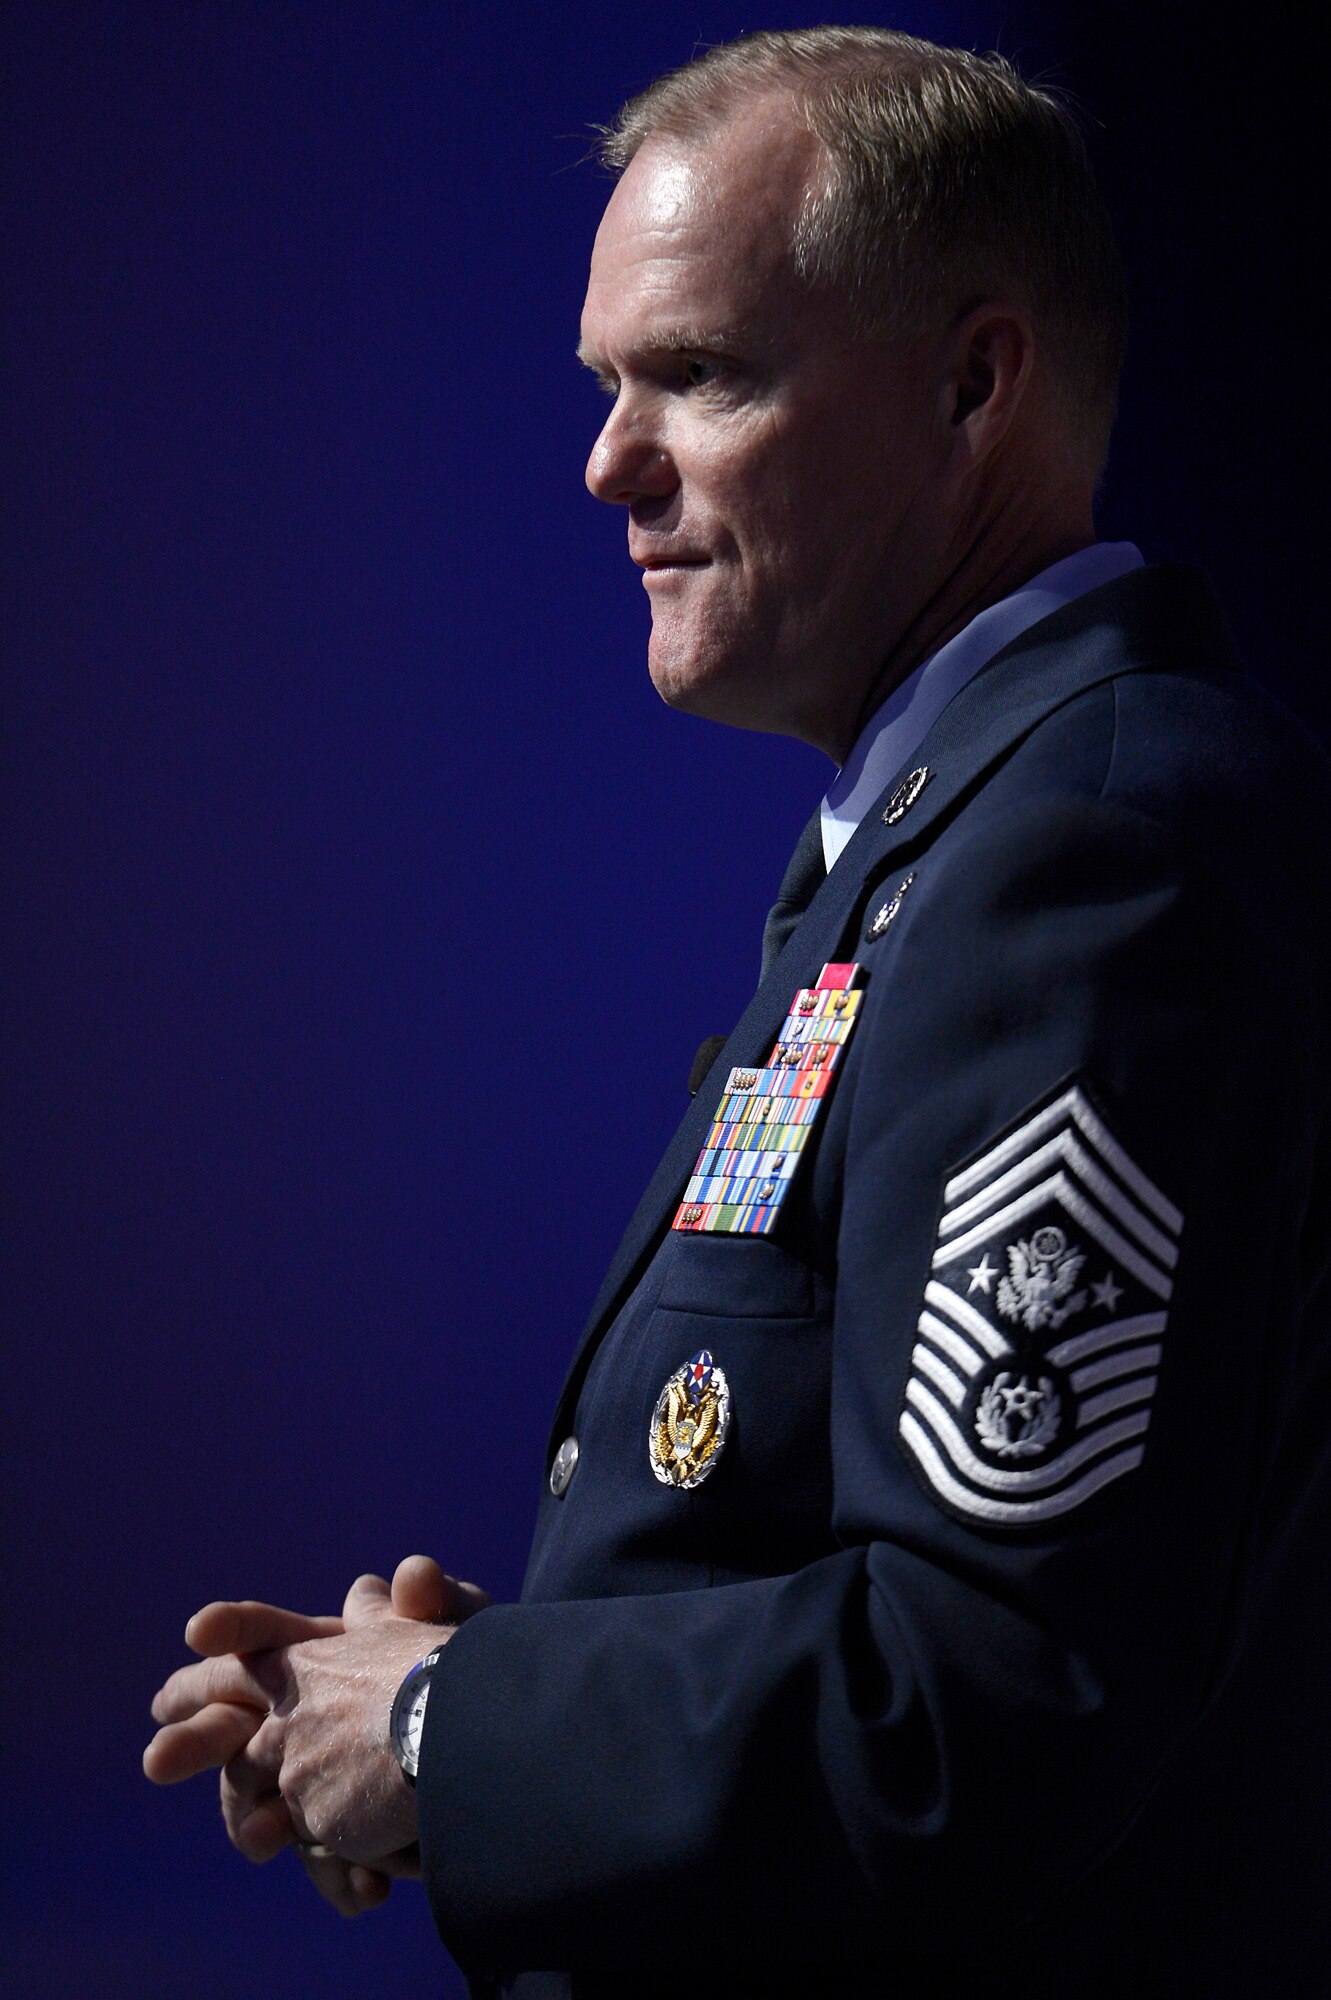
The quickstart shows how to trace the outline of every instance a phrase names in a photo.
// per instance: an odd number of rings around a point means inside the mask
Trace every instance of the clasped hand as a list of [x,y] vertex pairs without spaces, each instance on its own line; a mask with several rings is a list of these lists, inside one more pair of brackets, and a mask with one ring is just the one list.
[[388,1740],[388,1718],[397,1687],[423,1654],[447,1643],[459,1623],[489,1602],[485,1592],[447,1576],[429,1557],[410,1557],[397,1567],[391,1587],[382,1577],[362,1576],[351,1586],[340,1617],[310,1617],[258,1602],[214,1602],[195,1614],[186,1627],[186,1644],[203,1658],[174,1672],[154,1698],[151,1711],[159,1729],[143,1754],[145,1775],[165,1785],[219,1768],[223,1818],[233,1844],[253,1862],[266,1862],[293,1840],[317,1889],[347,1916],[384,1900],[392,1876],[419,1874],[415,1793],[403,1776]]

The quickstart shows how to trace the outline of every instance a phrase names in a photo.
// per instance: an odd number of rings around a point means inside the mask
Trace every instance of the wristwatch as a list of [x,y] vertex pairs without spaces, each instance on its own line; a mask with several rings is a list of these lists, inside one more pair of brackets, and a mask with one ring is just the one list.
[[423,1727],[433,1669],[442,1652],[442,1646],[432,1651],[405,1676],[394,1699],[389,1720],[389,1737],[392,1748],[407,1781],[412,1787],[416,1784]]

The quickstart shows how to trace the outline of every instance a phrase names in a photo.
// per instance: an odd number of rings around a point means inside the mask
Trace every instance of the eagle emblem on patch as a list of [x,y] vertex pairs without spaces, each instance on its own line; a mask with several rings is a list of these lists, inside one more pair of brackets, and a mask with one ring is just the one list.
[[928,1491],[957,1517],[990,1527],[1034,1527],[1060,1518],[1141,1464],[1162,1357],[1184,1216],[1128,1153],[1079,1081],[1040,1102],[947,1179],[898,1427],[900,1445]]
[[1072,1291],[1086,1259],[1078,1249],[1068,1253],[1067,1238],[1058,1227],[1047,1226],[1033,1231],[1030,1239],[1006,1246],[1009,1274],[1000,1279],[996,1297],[998,1311],[1035,1332],[1047,1324],[1057,1328],[1086,1304],[1086,1291]]
[[653,1473],[659,1482],[687,1490],[697,1486],[712,1473],[727,1440],[731,1410],[729,1389],[725,1374],[705,1348],[669,1376],[654,1407],[649,1432],[649,1458]]

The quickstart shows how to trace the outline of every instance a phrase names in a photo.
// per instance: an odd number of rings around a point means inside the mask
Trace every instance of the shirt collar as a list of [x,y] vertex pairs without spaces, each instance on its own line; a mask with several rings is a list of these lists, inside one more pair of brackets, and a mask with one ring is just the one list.
[[1134,544],[1099,542],[1054,563],[1011,594],[984,609],[896,687],[868,721],[820,806],[824,859],[829,872],[891,777],[912,753],[950,700],[987,662],[1031,626],[1078,597],[1144,564],[1142,555]]

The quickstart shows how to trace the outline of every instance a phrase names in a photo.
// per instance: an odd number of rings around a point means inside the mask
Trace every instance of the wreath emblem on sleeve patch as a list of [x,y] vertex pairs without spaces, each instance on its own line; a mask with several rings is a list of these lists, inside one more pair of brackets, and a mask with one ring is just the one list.
[[1036,1526],[1057,1519],[1141,1464],[1157,1384],[1184,1216],[1123,1148],[1079,1083],[1045,1100],[947,1180],[898,1428],[899,1443],[928,1491],[959,1518],[994,1527]]

